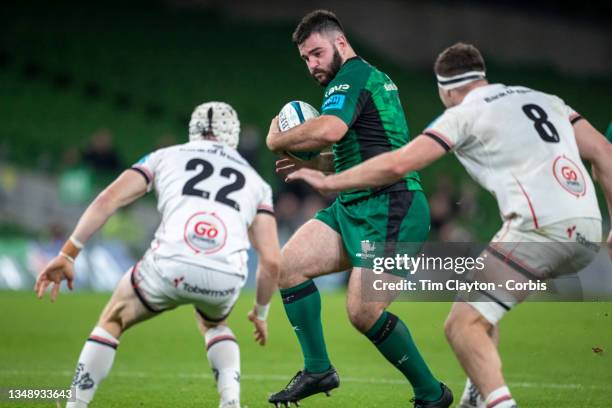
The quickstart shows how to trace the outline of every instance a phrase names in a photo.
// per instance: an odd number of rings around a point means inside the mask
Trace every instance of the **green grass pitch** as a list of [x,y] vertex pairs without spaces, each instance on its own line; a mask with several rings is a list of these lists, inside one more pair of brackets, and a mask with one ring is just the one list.
[[[508,314],[501,325],[501,349],[507,380],[521,407],[612,407],[612,303],[528,303]],[[186,306],[163,314],[130,330],[122,337],[112,372],[99,389],[92,407],[217,407],[217,395],[206,359],[203,341],[196,328],[192,309]],[[80,350],[109,295],[87,293],[61,294],[56,304],[36,300],[32,293],[0,292],[0,388],[30,388],[64,387],[68,385]],[[385,362],[373,346],[350,326],[345,313],[344,293],[323,293],[323,319],[329,353],[341,377],[341,386],[331,397],[315,396],[303,401],[303,407],[410,407],[411,389],[396,370]],[[253,300],[253,292],[245,292],[235,308],[229,321],[241,344],[242,366],[242,406],[251,408],[267,407],[266,396],[282,387],[301,366],[301,354],[278,297],[274,300],[269,321],[270,337],[268,346],[260,347],[252,341],[252,327],[245,316]],[[390,308],[406,322],[434,373],[451,387],[458,399],[463,387],[464,377],[443,336],[443,322],[450,305],[442,303],[396,303]],[[0,407],[56,407],[55,402],[8,402],[4,396]]]

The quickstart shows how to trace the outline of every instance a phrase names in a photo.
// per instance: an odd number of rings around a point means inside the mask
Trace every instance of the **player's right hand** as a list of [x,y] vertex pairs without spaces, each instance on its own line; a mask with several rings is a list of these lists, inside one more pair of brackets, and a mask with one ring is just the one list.
[[329,188],[326,182],[327,176],[323,172],[316,170],[303,168],[290,174],[285,178],[285,182],[290,182],[298,180],[302,180],[309,184],[323,195],[326,195],[335,192],[335,191]]
[[268,337],[267,322],[263,320],[258,319],[254,309],[248,313],[248,319],[254,324],[255,328],[254,332],[255,340],[258,343],[263,347],[266,343]]
[[34,290],[40,300],[41,299],[49,285],[53,284],[51,292],[51,301],[54,302],[58,295],[61,283],[62,280],[66,280],[69,289],[73,290],[74,270],[74,264],[62,256],[58,255],[48,263],[46,267],[39,274],[35,284]]
[[280,132],[280,130],[278,124],[278,116],[276,116],[271,120],[269,131],[266,137],[266,144],[269,149],[273,152],[277,150],[274,143],[274,140]]

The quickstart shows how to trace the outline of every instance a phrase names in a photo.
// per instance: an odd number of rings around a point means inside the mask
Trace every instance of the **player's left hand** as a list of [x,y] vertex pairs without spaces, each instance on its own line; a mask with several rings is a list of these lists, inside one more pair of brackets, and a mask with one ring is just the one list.
[[263,346],[265,345],[268,337],[267,322],[263,320],[258,319],[254,309],[248,313],[248,319],[254,324],[255,328],[254,333],[256,342]]
[[275,116],[272,120],[270,126],[266,139],[266,143],[268,147],[271,151],[276,151],[276,149],[274,145],[273,140],[280,132],[280,130],[278,124],[278,116]]
[[280,174],[285,176],[298,170],[303,167],[299,161],[288,156],[284,156],[275,162],[275,169],[276,173]]
[[326,195],[335,192],[328,187],[327,180],[327,176],[323,172],[316,170],[306,168],[302,168],[292,173],[287,176],[285,181],[288,182],[298,180],[302,180],[308,183],[322,194]]
[[61,283],[62,280],[66,280],[69,289],[73,290],[74,270],[74,264],[61,255],[58,255],[48,263],[46,267],[41,271],[36,281],[34,289],[39,299],[42,298],[47,288],[51,284],[53,284],[51,292],[51,301],[54,302],[58,295]]
[[315,159],[308,161],[301,160],[297,160],[287,155],[283,154],[281,158],[275,162],[275,171],[280,175],[285,177],[290,174],[302,168],[316,168],[317,164],[317,160]]

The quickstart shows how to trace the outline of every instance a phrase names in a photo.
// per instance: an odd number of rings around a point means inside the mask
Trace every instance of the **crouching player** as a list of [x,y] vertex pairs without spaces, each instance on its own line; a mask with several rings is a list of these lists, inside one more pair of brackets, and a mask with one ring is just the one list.
[[227,103],[209,102],[196,107],[189,124],[189,142],[154,151],[124,172],[98,196],[83,214],[71,236],[60,252],[39,275],[35,287],[38,298],[52,284],[51,301],[56,299],[62,279],[72,290],[75,259],[85,244],[116,210],[136,200],[152,189],[156,191],[162,220],[150,248],[139,262],[122,277],[81,352],[72,384],[76,392],[76,401],[67,403],[69,408],[88,407],[100,383],[110,372],[121,335],[135,324],[183,304],[194,305],[197,322],[206,342],[208,360],[216,376],[221,408],[238,408],[240,395],[240,362],[239,347],[226,319],[238,297],[247,275],[247,251],[250,241],[259,255],[257,274],[256,302],[248,317],[255,327],[255,340],[264,346],[267,338],[266,318],[270,299],[277,286],[280,254],[270,188],[236,150],[241,127],[236,112]]

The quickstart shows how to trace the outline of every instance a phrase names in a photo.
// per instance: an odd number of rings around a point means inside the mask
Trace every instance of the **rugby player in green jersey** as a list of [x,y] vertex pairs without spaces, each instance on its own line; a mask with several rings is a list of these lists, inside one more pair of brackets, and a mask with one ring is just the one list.
[[[323,193],[384,185],[403,179],[404,174],[424,168],[451,151],[475,180],[496,197],[504,225],[480,255],[484,265],[466,273],[466,281],[493,282],[508,289],[492,291],[484,290],[458,296],[445,323],[445,335],[468,377],[459,408],[514,408],[518,406],[507,385],[502,372],[502,361],[498,350],[499,324],[503,316],[540,288],[533,283],[579,272],[597,258],[602,237],[602,219],[594,186],[581,159],[589,161],[600,184],[612,215],[612,145],[584,118],[558,97],[524,87],[491,84],[487,81],[484,59],[477,48],[469,44],[457,43],[441,52],[434,65],[440,99],[448,109],[410,143],[400,149],[380,155],[340,173],[326,176],[319,171],[303,168],[288,175],[289,180],[303,180]],[[524,290],[515,290],[516,281],[524,282]],[[612,231],[607,242],[612,259]],[[556,164],[567,159],[562,169]],[[569,185],[579,187],[574,190],[568,189]]]
[[[341,193],[331,206],[319,212],[296,232],[282,250],[280,287],[286,313],[299,341],[304,357],[305,365],[284,389],[270,397],[270,403],[288,405],[316,393],[329,391],[339,386],[339,378],[328,357],[322,329],[320,295],[312,279],[318,276],[351,269],[347,293],[347,310],[351,323],[374,344],[387,360],[403,373],[413,387],[415,407],[449,407],[453,399],[451,391],[433,376],[402,320],[386,310],[391,300],[365,303],[361,289],[361,276],[372,271],[363,268],[365,256],[375,243],[398,242],[423,243],[430,227],[429,208],[417,173],[413,171],[395,183],[374,189],[359,189]],[[276,118],[272,121],[267,139],[267,146],[274,152],[321,150],[331,145],[333,153],[307,163],[289,159],[280,160],[279,171],[290,171],[306,165],[322,170],[341,172],[378,155],[401,148],[409,141],[408,128],[396,86],[388,76],[366,62],[353,51],[336,16],[329,11],[317,10],[305,16],[294,31],[293,39],[310,73],[325,89],[321,115],[285,132],[279,132]]]

